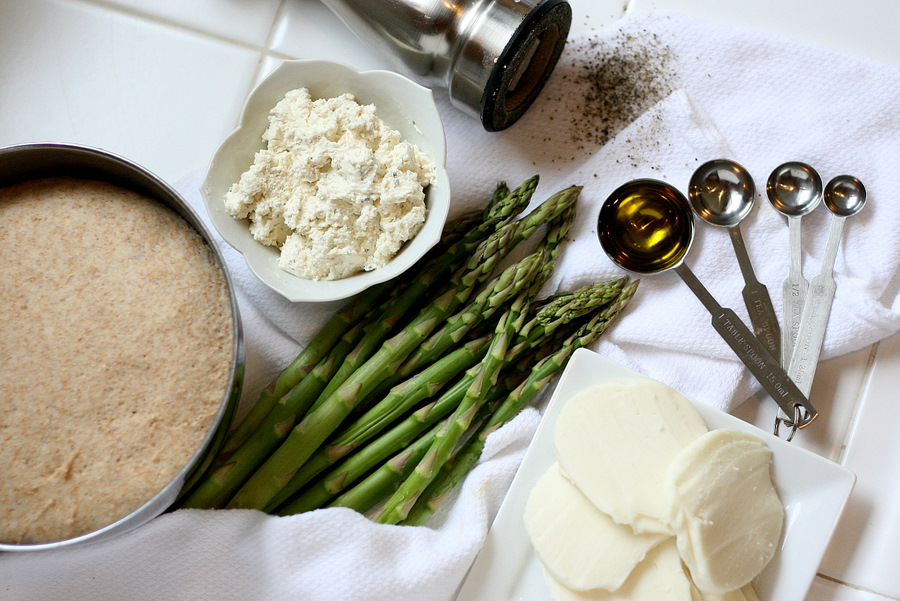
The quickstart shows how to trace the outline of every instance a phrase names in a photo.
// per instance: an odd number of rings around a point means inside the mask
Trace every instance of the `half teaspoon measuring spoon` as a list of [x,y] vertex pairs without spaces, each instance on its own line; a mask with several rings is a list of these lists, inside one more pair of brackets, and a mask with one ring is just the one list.
[[657,274],[671,269],[675,271],[711,314],[713,327],[748,368],[783,411],[789,415],[800,414],[795,427],[803,428],[817,418],[817,412],[776,360],[731,309],[722,307],[706,289],[683,261],[694,239],[693,215],[688,200],[675,188],[663,182],[650,179],[638,179],[624,184],[612,192],[601,207],[598,218],[598,237],[602,248],[610,259],[627,271],[643,275]]
[[690,179],[688,197],[696,215],[709,224],[727,228],[744,282],[742,294],[755,335],[760,340],[775,359],[781,360],[781,335],[777,317],[767,287],[757,280],[741,232],[740,223],[751,210],[755,201],[756,190],[754,182],[748,171],[738,163],[727,159],[717,159],[705,163],[696,170]]
[[860,212],[866,201],[866,190],[861,181],[850,175],[842,175],[834,178],[827,185],[824,192],[824,202],[833,215],[822,265],[819,274],[812,279],[800,322],[798,335],[788,368],[788,373],[805,396],[809,394],[819,358],[836,289],[833,270],[846,218]]
[[802,253],[800,221],[802,216],[811,212],[820,203],[822,194],[822,184],[820,176],[812,167],[804,163],[795,161],[782,164],[773,171],[768,179],[766,189],[768,198],[775,209],[787,217],[789,230],[789,244],[790,254],[789,273],[783,284],[783,322],[781,336],[782,347],[781,356],[782,365],[787,368],[799,330],[800,318],[805,301],[809,283],[803,276],[801,262]]

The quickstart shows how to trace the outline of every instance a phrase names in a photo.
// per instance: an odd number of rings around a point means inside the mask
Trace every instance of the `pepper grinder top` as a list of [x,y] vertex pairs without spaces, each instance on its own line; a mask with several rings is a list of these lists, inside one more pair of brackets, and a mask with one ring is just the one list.
[[397,68],[423,86],[447,88],[452,105],[478,118],[487,131],[501,131],[512,125],[523,115],[538,96],[562,53],[571,26],[572,12],[567,0],[322,0],[361,40],[383,55]]

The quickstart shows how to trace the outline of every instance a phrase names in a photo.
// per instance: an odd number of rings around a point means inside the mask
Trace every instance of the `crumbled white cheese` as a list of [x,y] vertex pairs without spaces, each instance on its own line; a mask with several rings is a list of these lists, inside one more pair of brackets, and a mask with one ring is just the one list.
[[351,94],[313,100],[307,88],[290,91],[270,112],[269,125],[262,138],[267,146],[256,153],[253,164],[224,196],[225,209],[236,219],[249,219],[251,234],[262,244],[280,247],[279,267],[293,274],[307,279],[332,280],[385,266],[406,242],[417,234],[426,219],[425,188],[435,181],[435,165],[431,159],[376,116],[374,105],[359,105]]

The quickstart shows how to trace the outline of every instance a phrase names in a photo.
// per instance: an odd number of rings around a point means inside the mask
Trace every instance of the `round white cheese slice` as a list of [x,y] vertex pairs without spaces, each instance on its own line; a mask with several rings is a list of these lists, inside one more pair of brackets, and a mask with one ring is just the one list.
[[684,569],[673,538],[668,538],[650,551],[644,560],[637,565],[623,585],[614,591],[595,589],[588,591],[576,591],[567,587],[545,569],[545,575],[553,601],[647,601],[651,600],[680,601],[698,601],[692,596],[690,580]]
[[725,593],[745,586],[762,571],[777,549],[784,519],[784,509],[771,478],[772,452],[757,436],[735,430],[723,429],[712,431],[700,437],[674,459],[665,479],[664,494],[670,508],[670,523],[676,535],[678,548],[698,588],[705,593]]
[[566,587],[581,591],[599,588],[615,591],[624,583],[634,568],[654,546],[661,542],[667,535],[654,533],[636,534],[629,526],[615,523],[610,517],[597,509],[559,470],[555,463],[541,477],[529,495],[524,514],[525,526],[536,554],[544,567]]
[[567,401],[560,411],[554,433],[556,456],[562,471],[600,509],[618,523],[631,525],[637,532],[646,531],[672,533],[665,523],[668,507],[662,497],[662,480],[672,459],[689,444],[708,430],[704,420],[688,399],[670,387],[648,378],[625,378],[612,381],[584,390]]

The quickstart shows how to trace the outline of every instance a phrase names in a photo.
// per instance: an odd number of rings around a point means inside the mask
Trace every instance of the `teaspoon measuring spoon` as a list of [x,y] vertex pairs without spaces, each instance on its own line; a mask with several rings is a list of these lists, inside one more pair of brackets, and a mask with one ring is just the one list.
[[795,427],[803,428],[817,417],[816,411],[777,361],[731,309],[722,307],[706,289],[684,262],[694,236],[693,216],[689,202],[677,189],[663,182],[650,179],[638,179],[624,184],[611,193],[602,206],[598,218],[598,237],[602,248],[610,259],[627,271],[644,275],[657,274],[671,269],[676,272],[711,314],[714,328],[787,415],[800,414]]
[[766,186],[767,195],[774,208],[787,217],[789,230],[789,242],[790,254],[789,273],[783,284],[783,329],[781,333],[781,357],[782,365],[787,367],[798,335],[800,320],[809,284],[802,274],[801,259],[802,254],[800,221],[802,216],[808,214],[820,203],[822,194],[822,184],[820,176],[811,166],[801,162],[788,162],[779,166],[771,173]]
[[810,390],[824,339],[827,324],[836,289],[833,270],[845,219],[859,212],[866,202],[866,190],[861,181],[850,175],[842,175],[834,178],[829,182],[824,191],[824,203],[833,214],[821,270],[811,281],[806,301],[801,317],[797,339],[789,362],[788,373],[801,391],[808,395]]
[[757,280],[741,232],[740,223],[751,210],[755,201],[756,190],[754,182],[748,171],[738,163],[724,158],[703,163],[693,174],[689,184],[688,197],[695,212],[702,220],[712,225],[727,228],[744,282],[742,294],[754,332],[775,359],[780,360],[782,350],[780,329],[767,287]]

